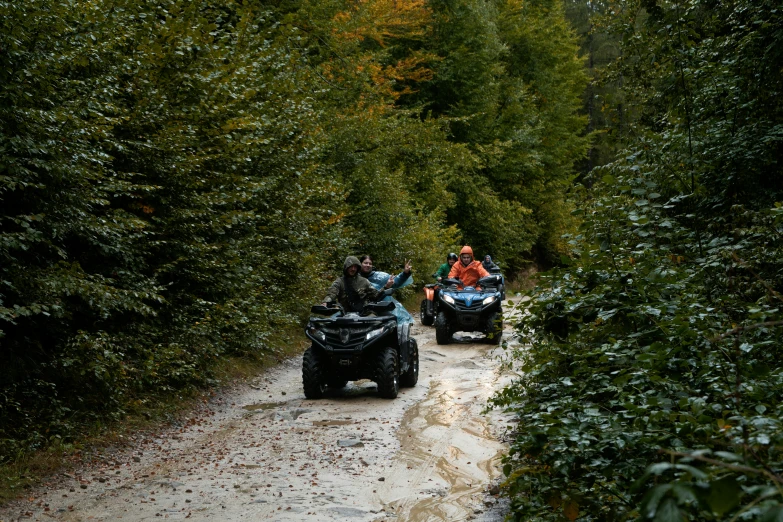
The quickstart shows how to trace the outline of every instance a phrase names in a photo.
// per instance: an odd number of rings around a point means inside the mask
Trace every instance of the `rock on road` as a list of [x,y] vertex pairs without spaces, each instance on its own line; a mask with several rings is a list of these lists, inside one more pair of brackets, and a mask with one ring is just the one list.
[[148,521],[163,519],[313,521],[500,521],[504,510],[486,490],[500,475],[500,457],[507,448],[499,441],[506,423],[501,412],[483,413],[488,397],[511,379],[500,371],[501,348],[484,344],[466,335],[446,347],[435,344],[434,329],[416,325],[413,331],[420,348],[420,378],[415,388],[403,388],[395,400],[378,398],[374,382],[359,381],[318,401],[305,400],[301,382],[301,358],[294,358],[258,376],[254,382],[218,396],[178,426],[140,436],[126,450],[103,453],[93,464],[29,493],[25,499],[11,503],[0,510],[0,521],[20,520],[105,521],[111,520]]

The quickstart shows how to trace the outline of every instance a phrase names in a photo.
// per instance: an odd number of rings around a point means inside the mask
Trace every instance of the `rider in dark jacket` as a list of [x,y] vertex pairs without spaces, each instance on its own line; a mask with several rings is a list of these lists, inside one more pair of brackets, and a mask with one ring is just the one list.
[[490,273],[500,273],[500,269],[498,265],[493,262],[490,255],[486,255],[481,265]]
[[323,302],[327,306],[333,303],[338,302],[342,305],[346,312],[361,312],[365,304],[369,301],[377,301],[381,299],[386,295],[383,290],[376,290],[366,278],[362,277],[359,273],[361,266],[358,258],[353,256],[349,256],[344,260],[343,276],[334,281],[328,290]]

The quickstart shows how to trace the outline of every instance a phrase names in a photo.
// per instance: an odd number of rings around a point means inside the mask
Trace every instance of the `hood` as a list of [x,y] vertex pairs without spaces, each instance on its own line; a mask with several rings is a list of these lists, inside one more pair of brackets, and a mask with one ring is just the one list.
[[359,268],[359,272],[356,273],[358,274],[361,270],[361,263],[360,263],[358,258],[354,256],[349,256],[345,258],[343,270],[343,274],[346,275],[347,269],[356,264]]
[[464,254],[468,254],[471,256],[471,264],[474,261],[473,256],[473,251],[471,247],[467,245],[466,245],[461,249],[460,254],[460,263],[464,266],[468,266],[470,263],[466,264],[461,260],[461,256]]

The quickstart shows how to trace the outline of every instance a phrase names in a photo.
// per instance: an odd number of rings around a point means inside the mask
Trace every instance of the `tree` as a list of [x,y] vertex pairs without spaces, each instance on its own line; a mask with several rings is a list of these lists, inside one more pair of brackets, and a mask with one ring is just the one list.
[[573,165],[586,153],[587,139],[581,135],[586,120],[578,114],[582,90],[586,82],[574,37],[565,23],[559,2],[490,2],[451,1],[432,3],[434,26],[433,35],[424,48],[440,58],[432,64],[435,76],[415,94],[401,98],[402,102],[448,119],[452,141],[466,145],[476,159],[471,169],[452,172],[448,189],[456,196],[455,205],[448,211],[448,219],[459,226],[466,241],[480,252],[491,253],[510,269],[518,268],[535,248],[543,259],[560,251],[559,236],[571,227],[564,195],[568,189]]

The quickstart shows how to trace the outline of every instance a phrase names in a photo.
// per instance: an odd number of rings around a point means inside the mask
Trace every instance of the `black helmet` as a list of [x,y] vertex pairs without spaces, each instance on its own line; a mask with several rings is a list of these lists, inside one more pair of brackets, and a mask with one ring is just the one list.
[[447,255],[447,261],[450,260],[458,261],[458,257],[457,254],[452,252]]

